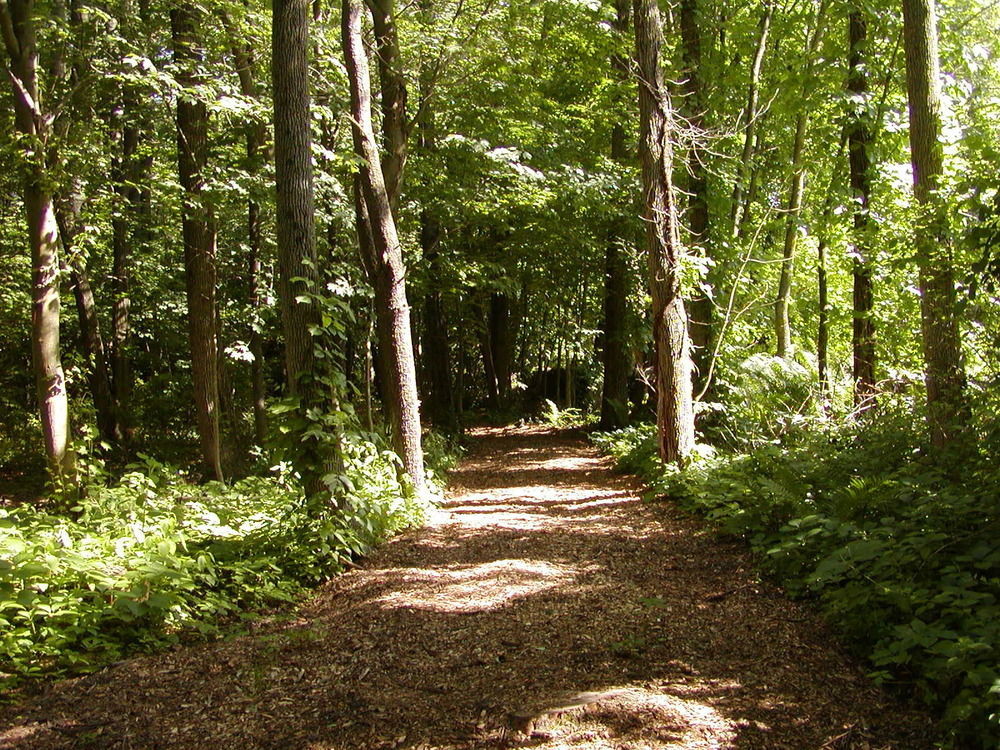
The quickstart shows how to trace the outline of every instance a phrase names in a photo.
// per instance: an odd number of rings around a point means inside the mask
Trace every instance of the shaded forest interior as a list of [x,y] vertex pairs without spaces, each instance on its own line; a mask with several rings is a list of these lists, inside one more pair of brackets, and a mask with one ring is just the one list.
[[994,747],[1000,742],[1000,437],[998,247],[1000,236],[1000,8],[987,0],[937,5],[933,0],[763,0],[416,0],[272,1],[0,0],[7,107],[0,114],[0,685],[29,691],[58,677],[95,671],[136,653],[220,635],[249,613],[287,603],[356,565],[384,541],[431,518],[474,425],[530,421],[590,430],[593,442],[651,488],[750,548],[760,572],[815,605],[876,681],[929,706],[945,744]]

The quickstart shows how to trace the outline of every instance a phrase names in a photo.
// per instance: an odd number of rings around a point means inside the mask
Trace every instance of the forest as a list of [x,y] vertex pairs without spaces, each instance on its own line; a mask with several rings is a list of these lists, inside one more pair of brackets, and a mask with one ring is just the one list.
[[[51,727],[17,745],[20,711],[64,678],[99,679],[140,654],[178,654],[245,636],[261,618],[287,617],[387,555],[427,533],[439,548],[460,544],[433,521],[480,485],[483,503],[601,484],[560,464],[612,456],[607,488],[638,475],[643,486],[627,490],[687,535],[705,564],[720,569],[745,554],[752,575],[696,594],[720,610],[762,588],[828,628],[883,712],[931,722],[910,734],[879,735],[858,717],[811,739],[745,727],[714,747],[998,747],[1000,731],[1000,3],[989,0],[278,0],[0,0],[5,106],[0,114],[0,683],[9,698],[0,715],[0,747],[203,747],[208,739],[130,740],[81,719],[80,731]],[[477,740],[384,729],[385,739],[310,725],[278,745],[239,735],[245,747],[503,747],[518,730],[538,742],[563,740],[534,727],[564,708],[493,715],[468,704]],[[650,552],[608,515],[591,530],[649,586],[678,565],[668,545]],[[657,635],[610,635],[601,654],[661,671],[678,658]],[[575,687],[590,691],[567,706],[622,705],[621,680]],[[687,611],[646,588],[634,595],[644,617]],[[553,522],[541,544],[559,546],[585,531]],[[646,738],[640,747],[708,747]],[[554,747],[619,747],[566,738]]]

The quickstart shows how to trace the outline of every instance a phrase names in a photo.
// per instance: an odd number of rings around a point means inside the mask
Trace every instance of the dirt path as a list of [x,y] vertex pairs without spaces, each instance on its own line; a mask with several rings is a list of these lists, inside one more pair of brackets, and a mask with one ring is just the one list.
[[755,580],[744,552],[715,540],[700,525],[667,506],[640,504],[636,479],[619,476],[580,438],[533,428],[478,431],[473,452],[453,476],[448,502],[429,527],[397,538],[362,566],[325,586],[290,622],[264,624],[252,635],[169,654],[136,659],[92,676],[58,683],[30,704],[0,713],[0,748],[192,748],[496,748],[509,747],[613,749],[636,748],[930,748],[927,720],[895,704],[866,682],[857,666],[835,649],[827,631],[803,609]]

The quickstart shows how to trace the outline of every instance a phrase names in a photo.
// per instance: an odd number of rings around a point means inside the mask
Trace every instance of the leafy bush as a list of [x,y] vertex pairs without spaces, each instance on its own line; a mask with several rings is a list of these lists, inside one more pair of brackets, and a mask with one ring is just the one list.
[[652,428],[634,428],[598,437],[598,444],[617,457],[621,467],[642,472],[658,496],[668,496],[715,521],[723,532],[745,538],[759,555],[760,564],[794,595],[812,597],[850,643],[870,660],[876,680],[912,686],[918,696],[942,712],[943,724],[958,747],[996,747],[1000,740],[1000,481],[1000,474],[987,450],[971,451],[935,463],[918,449],[922,427],[909,415],[886,411],[876,420],[841,425],[837,430],[801,434],[793,445],[769,444],[749,452],[696,459],[685,471],[665,470],[652,458],[655,437]]
[[192,485],[182,473],[146,457],[111,488],[92,487],[71,519],[28,506],[0,512],[0,686],[8,687],[24,677],[88,671],[139,649],[176,641],[180,636],[216,633],[224,620],[245,610],[292,599],[304,585],[317,583],[340,571],[344,563],[395,530],[421,522],[426,508],[399,485],[396,456],[355,435],[345,445],[350,492],[347,510],[333,515],[308,508],[294,480],[280,465],[274,477],[250,477],[227,487],[219,483]]
[[571,429],[594,424],[597,420],[597,415],[588,413],[579,408],[573,407],[560,408],[556,403],[549,399],[545,399],[539,417],[541,423],[559,429]]
[[810,369],[793,360],[761,354],[756,354],[738,363],[736,367],[720,373],[716,387],[724,399],[724,403],[701,404],[702,411],[711,412],[698,418],[702,431],[711,442],[739,449],[753,448],[780,438],[786,438],[792,433],[805,427],[819,415],[820,400],[815,392],[814,378]]

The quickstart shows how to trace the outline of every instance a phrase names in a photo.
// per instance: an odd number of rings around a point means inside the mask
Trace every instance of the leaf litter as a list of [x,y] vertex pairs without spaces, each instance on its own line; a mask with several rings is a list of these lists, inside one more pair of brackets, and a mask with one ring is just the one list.
[[618,474],[580,435],[538,427],[478,428],[470,455],[452,475],[447,500],[428,526],[399,536],[356,567],[328,583],[288,616],[259,621],[246,636],[126,661],[90,676],[52,683],[39,695],[0,710],[0,748],[303,748],[309,750],[478,750],[525,747],[547,750],[774,749],[918,749],[934,747],[931,719],[873,685],[813,612],[757,578],[744,547],[718,539],[700,522],[667,503],[643,504],[639,480]]

